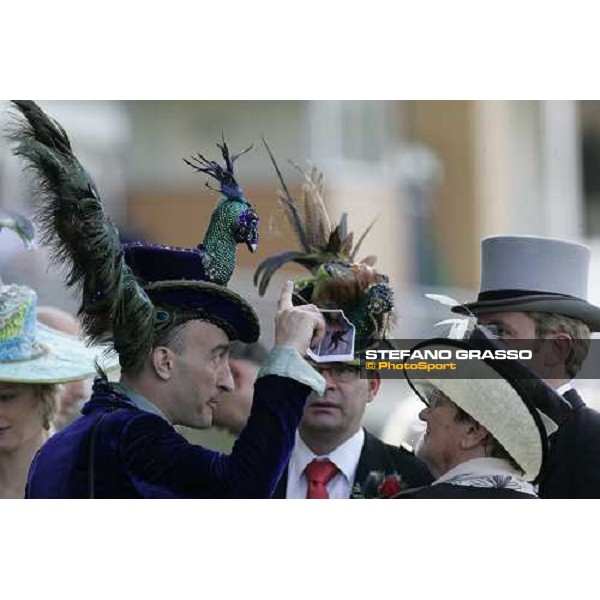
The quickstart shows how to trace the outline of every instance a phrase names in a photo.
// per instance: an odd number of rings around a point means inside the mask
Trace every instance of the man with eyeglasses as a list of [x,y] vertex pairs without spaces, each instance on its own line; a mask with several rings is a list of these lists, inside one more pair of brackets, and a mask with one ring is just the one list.
[[[542,395],[550,404],[555,401],[555,392],[530,372],[525,373],[520,362],[508,360],[499,361],[472,359],[467,366],[461,365],[458,371],[465,369],[459,378],[447,376],[443,373],[425,378],[416,371],[404,371],[408,383],[426,406],[418,416],[427,425],[415,452],[424,460],[436,478],[432,485],[400,494],[398,498],[434,498],[445,499],[458,498],[489,499],[518,498],[536,498],[536,493],[532,483],[536,482],[543,471],[547,454],[547,425],[531,398]],[[421,342],[416,348],[452,351],[494,349],[492,342],[472,339],[466,341],[437,339]]]
[[[356,255],[370,227],[354,245],[354,234],[348,231],[345,213],[335,227],[327,212],[323,201],[324,177],[313,165],[304,173],[301,204],[291,196],[270,148],[265,143],[281,185],[280,199],[284,214],[296,235],[300,250],[288,251],[265,259],[256,269],[254,280],[261,295],[265,292],[275,271],[288,262],[294,262],[309,270],[311,275],[297,280],[294,287],[293,300],[294,305],[311,304],[327,314],[325,340],[332,340],[316,349],[321,361],[310,363],[325,378],[326,386],[323,395],[313,393],[308,398],[288,466],[278,484],[274,498],[337,499],[367,497],[366,489],[373,480],[371,473],[392,477],[401,487],[425,486],[433,480],[425,465],[406,449],[387,445],[364,430],[363,421],[366,407],[377,395],[382,381],[376,372],[360,373],[360,355],[367,349],[389,337],[393,322],[394,300],[388,277],[373,268],[377,257],[369,256],[357,263]],[[345,320],[350,328],[340,329],[340,320]],[[344,311],[337,320],[331,311]]]
[[349,363],[310,363],[325,379],[327,387],[323,396],[312,394],[307,401],[287,470],[276,488],[274,498],[307,498],[336,499],[364,497],[367,479],[371,473],[380,473],[383,477],[398,476],[402,489],[427,485],[433,480],[424,464],[405,448],[392,446],[384,443],[363,428],[366,405],[373,401],[380,388],[381,380],[377,372],[361,373],[360,366]]

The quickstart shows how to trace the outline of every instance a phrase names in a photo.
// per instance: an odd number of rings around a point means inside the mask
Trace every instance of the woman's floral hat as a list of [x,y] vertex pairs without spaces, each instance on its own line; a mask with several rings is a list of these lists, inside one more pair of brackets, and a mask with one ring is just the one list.
[[103,349],[88,347],[78,339],[46,326],[36,320],[37,294],[32,288],[14,285],[0,285],[0,381],[7,382],[37,384],[54,384],[70,382],[94,377],[97,372],[96,364],[104,371],[114,370],[119,365],[115,355],[103,355]]

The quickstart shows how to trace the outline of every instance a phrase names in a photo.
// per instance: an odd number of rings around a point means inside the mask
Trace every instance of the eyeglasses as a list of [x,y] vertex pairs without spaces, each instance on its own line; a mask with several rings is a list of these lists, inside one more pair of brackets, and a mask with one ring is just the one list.
[[428,407],[432,409],[446,404],[451,401],[442,391],[437,388],[432,388],[424,392],[424,400]]
[[356,379],[359,375],[361,367],[342,364],[335,364],[326,366],[316,365],[312,364],[313,368],[319,372],[323,376],[327,375],[333,381],[337,383],[347,383]]

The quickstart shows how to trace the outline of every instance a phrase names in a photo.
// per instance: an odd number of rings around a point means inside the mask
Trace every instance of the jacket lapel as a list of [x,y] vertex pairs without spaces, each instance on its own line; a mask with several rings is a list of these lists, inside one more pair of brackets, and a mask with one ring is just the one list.
[[[564,427],[564,422],[557,432],[549,438],[549,443],[550,449],[545,470],[540,481],[540,494],[543,498],[546,492],[546,482],[549,478],[552,483],[560,477],[561,470],[569,469],[569,466],[560,462],[558,457],[561,453],[555,446],[567,443],[567,438],[564,438],[565,432],[560,430]],[[564,393],[563,398],[568,402],[572,409],[571,413],[586,405],[576,390],[573,388]],[[575,417],[572,413],[571,418]],[[563,437],[561,439],[561,432]]]
[[386,463],[386,458],[384,450],[385,446],[376,438],[371,434],[365,430],[365,437],[358,464],[354,481],[354,486],[358,485],[362,488],[370,472],[377,470],[383,470],[382,468]]
[[288,470],[287,465],[283,472],[281,477],[278,482],[274,492],[271,498],[274,499],[285,499],[286,497],[287,482],[288,474]]
[[[362,487],[366,479],[371,471],[382,470],[389,468],[393,469],[393,465],[388,465],[388,458],[385,449],[385,445],[374,436],[365,430],[365,437],[358,463],[354,481],[354,485],[358,484]],[[280,479],[272,496],[273,499],[285,499],[287,486],[288,471],[287,466]]]
[[571,406],[575,411],[585,405],[581,397],[576,390],[573,388],[564,393],[563,397]]

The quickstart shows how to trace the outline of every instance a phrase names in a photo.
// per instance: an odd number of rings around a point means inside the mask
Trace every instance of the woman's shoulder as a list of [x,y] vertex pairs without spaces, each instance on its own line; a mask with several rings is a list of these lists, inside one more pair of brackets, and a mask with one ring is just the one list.
[[449,483],[441,483],[434,485],[426,486],[409,490],[397,496],[396,499],[445,499],[464,498],[483,499],[487,498],[492,499],[536,499],[536,496],[510,489],[504,488],[482,487],[458,485]]

